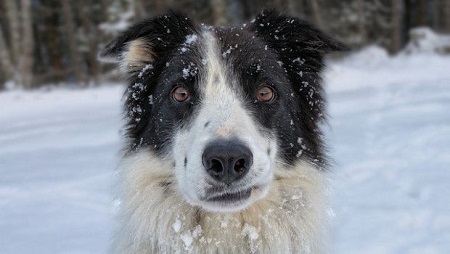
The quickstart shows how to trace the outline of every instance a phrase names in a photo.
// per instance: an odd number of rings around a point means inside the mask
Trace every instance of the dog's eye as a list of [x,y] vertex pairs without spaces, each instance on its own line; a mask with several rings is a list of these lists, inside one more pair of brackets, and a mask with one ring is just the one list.
[[172,90],[172,97],[175,101],[180,102],[187,101],[185,100],[189,99],[189,92],[185,86],[181,85],[180,85],[176,87]]
[[269,102],[273,100],[275,95],[275,94],[274,90],[270,87],[264,84],[260,86],[257,91],[257,97],[258,101],[263,102]]

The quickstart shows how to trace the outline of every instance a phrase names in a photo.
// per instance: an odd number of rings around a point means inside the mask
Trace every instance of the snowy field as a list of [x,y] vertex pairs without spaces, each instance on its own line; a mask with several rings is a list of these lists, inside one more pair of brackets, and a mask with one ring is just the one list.
[[[336,216],[332,232],[332,253],[421,253],[449,253],[450,244],[450,58],[428,54],[390,58],[376,48],[370,48],[362,52],[330,64],[326,76],[329,105],[329,124],[326,128],[329,146],[334,162],[334,193],[332,199]],[[114,174],[120,152],[120,101],[122,89],[119,85],[85,90],[11,91],[0,93],[0,253],[106,253],[113,226],[112,194],[114,190]]]
[[450,57],[442,57],[426,55],[389,59],[374,48],[338,64],[330,66],[328,76],[330,123],[329,134],[332,156],[335,161],[335,194],[333,198],[336,215],[333,238],[335,253],[414,253],[421,254],[450,253]]

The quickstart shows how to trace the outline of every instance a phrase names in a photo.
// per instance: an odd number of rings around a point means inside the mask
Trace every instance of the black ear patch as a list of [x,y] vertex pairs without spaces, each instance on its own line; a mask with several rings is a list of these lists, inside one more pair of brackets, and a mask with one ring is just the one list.
[[350,49],[346,45],[330,37],[306,21],[298,18],[281,15],[276,10],[265,10],[256,17],[250,28],[255,34],[271,45],[273,49],[283,51],[288,50],[299,51],[297,52],[305,51],[317,54],[324,54],[333,51],[341,51]]
[[166,54],[185,41],[187,35],[194,33],[195,27],[191,20],[179,13],[173,12],[169,12],[168,14],[145,20],[137,24],[132,26],[122,33],[114,40],[107,45],[99,54],[99,60],[107,62],[119,63],[123,71],[131,74],[142,70],[146,65],[154,63],[159,56]]

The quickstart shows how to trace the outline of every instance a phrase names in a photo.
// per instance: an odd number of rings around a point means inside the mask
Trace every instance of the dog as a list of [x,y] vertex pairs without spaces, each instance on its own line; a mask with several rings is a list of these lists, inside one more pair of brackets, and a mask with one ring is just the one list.
[[274,10],[265,10],[252,21],[239,27],[219,28],[196,24],[183,14],[173,12],[143,21],[127,29],[99,53],[101,60],[118,63],[119,67],[129,78],[129,85],[124,96],[124,108],[126,119],[126,143],[125,154],[120,166],[119,189],[121,200],[119,225],[112,244],[113,253],[321,253],[326,251],[326,229],[330,211],[327,201],[329,167],[320,126],[325,118],[325,99],[320,74],[324,66],[323,58],[326,53],[347,49],[344,44],[328,36],[302,19],[286,16]]

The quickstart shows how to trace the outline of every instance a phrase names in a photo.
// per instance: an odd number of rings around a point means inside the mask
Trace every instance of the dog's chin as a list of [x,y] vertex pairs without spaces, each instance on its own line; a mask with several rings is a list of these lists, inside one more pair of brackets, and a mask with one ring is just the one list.
[[222,213],[237,212],[246,208],[252,205],[256,201],[262,199],[267,194],[268,190],[268,185],[263,185],[261,186],[255,186],[234,191],[228,191],[223,193],[219,193],[211,195],[198,201],[197,205],[203,209],[212,212],[218,212]]

